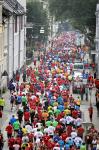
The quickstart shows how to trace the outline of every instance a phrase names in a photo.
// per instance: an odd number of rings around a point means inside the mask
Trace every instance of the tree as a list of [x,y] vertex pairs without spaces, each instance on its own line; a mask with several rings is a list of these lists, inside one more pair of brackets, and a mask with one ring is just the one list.
[[64,20],[69,19],[69,20],[73,26],[77,29],[79,29],[82,33],[86,34],[89,39],[92,40],[93,40],[95,36],[96,22],[96,18],[95,13],[96,9],[96,5],[98,2],[98,0],[87,0],[89,1],[83,0],[49,0],[49,5],[50,13],[55,16],[56,20]]
[[[32,42],[33,43],[34,40],[32,39],[35,39],[35,41],[42,41],[43,39],[43,42],[48,35],[48,26],[49,28],[48,23],[47,11],[43,9],[43,7],[42,3],[41,3],[38,1],[28,1],[27,4],[27,22],[32,24],[32,28],[28,28],[27,31],[27,39],[30,46]],[[44,32],[45,30],[44,34],[40,34],[40,31],[41,27],[44,27]]]

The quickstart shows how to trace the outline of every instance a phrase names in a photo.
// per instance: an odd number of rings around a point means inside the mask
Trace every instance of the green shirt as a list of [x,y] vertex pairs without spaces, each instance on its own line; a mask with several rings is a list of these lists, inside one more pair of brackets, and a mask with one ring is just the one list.
[[36,68],[35,75],[38,76],[38,70]]
[[5,106],[5,100],[1,98],[0,99],[0,106]]
[[54,112],[57,116],[62,112],[58,109],[57,108]]
[[19,121],[17,121],[13,123],[13,126],[14,130],[19,130],[20,126],[20,125]]
[[80,150],[86,150],[86,145],[81,145]]
[[45,123],[48,128],[52,123],[52,121],[46,121]]
[[50,110],[47,112],[51,115],[53,115],[53,111],[51,110]]
[[53,121],[53,125],[55,128],[58,124],[58,122],[57,121]]
[[27,103],[27,99],[26,96],[22,96],[22,103],[26,104]]

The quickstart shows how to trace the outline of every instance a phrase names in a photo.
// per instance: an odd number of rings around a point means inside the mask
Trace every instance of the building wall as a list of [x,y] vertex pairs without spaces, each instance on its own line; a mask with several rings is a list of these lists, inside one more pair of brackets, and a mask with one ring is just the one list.
[[[18,16],[17,19],[17,33],[14,33],[14,70],[15,72],[18,68],[22,68],[22,67],[24,64],[24,52],[25,48],[24,41],[24,15],[23,17],[21,16]],[[19,19],[22,17],[23,22],[22,24],[22,28],[21,25],[21,21],[20,23],[21,20]]]
[[[8,16],[6,19],[6,21],[4,27],[1,26],[2,24],[2,20],[0,20],[1,24],[0,27],[0,78],[1,76],[1,71],[2,73],[5,69],[8,73],[9,77],[10,80],[13,76],[13,71],[16,72],[16,70],[21,68],[24,64],[24,60],[26,53],[25,39],[26,35],[25,29],[26,17],[24,13],[23,18],[23,24],[22,21],[22,14],[17,15],[17,33],[15,30],[15,14],[13,15],[12,13],[12,16]],[[24,8],[26,12],[26,0],[18,0],[18,1]],[[0,19],[2,18],[2,10],[0,6]],[[1,82],[1,77],[0,80]],[[20,19],[21,17],[21,21]]]
[[[26,53],[25,50],[25,26],[26,18],[24,22],[25,15],[23,15],[23,18],[21,14],[17,16],[17,32],[15,29],[16,23],[15,19],[16,21],[16,17],[12,15],[9,19],[8,26],[8,68],[9,78],[10,80],[13,76],[13,70],[15,73],[17,69],[21,69],[23,67],[24,63],[24,58]],[[18,3],[19,1],[21,5],[25,7],[25,11],[26,9],[26,0],[18,0]]]
[[3,37],[4,33],[3,35],[4,31],[3,33],[3,27],[0,27],[0,72],[3,72],[3,66],[4,62],[3,51],[4,46],[3,41]]
[[6,81],[7,78],[5,77],[1,77],[1,76],[5,69],[6,71],[7,69],[7,58],[5,54],[8,54],[6,53],[5,52],[5,47],[6,49],[5,44],[5,28],[3,24],[2,23],[2,2],[0,2],[0,88],[4,87],[5,86],[6,86],[7,81],[6,83],[7,79]]
[[[2,20],[2,5],[0,3],[0,82],[1,80],[1,74],[2,70],[3,58],[3,33]],[[0,84],[0,86],[1,86],[1,85]]]
[[4,77],[1,78],[1,74],[5,71],[3,70],[6,70],[6,56],[4,54],[4,26],[1,25],[0,28],[0,84],[1,82],[0,88],[4,86],[6,86],[6,78]]
[[21,68],[24,64],[24,60],[25,50],[25,44],[23,43],[25,43],[23,39],[24,39],[24,29],[22,29],[20,33],[21,40],[19,41],[21,41],[20,44],[20,66]]
[[25,9],[26,11],[26,0],[18,0],[18,1]]
[[12,15],[9,19],[8,24],[8,49],[9,53],[8,51],[9,66],[8,70],[9,76],[9,78],[12,78],[14,65],[13,60],[13,48],[14,44],[13,39],[13,17]]
[[95,56],[97,67],[97,76],[99,79],[99,4],[97,4],[96,13],[96,58]]
[[18,53],[19,49],[19,33],[14,33],[14,72],[18,69],[19,65],[18,60],[19,62],[18,56],[19,58],[19,51]]
[[[26,23],[26,14],[24,14],[23,17],[23,27],[24,28],[20,29],[20,56],[19,54],[20,58],[20,68],[22,68],[25,63],[26,59],[26,27],[25,29]],[[18,0],[18,2],[24,7],[25,13],[26,11],[26,0]]]

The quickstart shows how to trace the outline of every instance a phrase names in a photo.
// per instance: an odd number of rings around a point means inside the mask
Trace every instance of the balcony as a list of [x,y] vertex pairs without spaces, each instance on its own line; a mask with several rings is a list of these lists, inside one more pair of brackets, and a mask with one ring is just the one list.
[[4,9],[13,13],[14,12],[17,14],[24,14],[25,12],[24,8],[20,5],[20,2],[19,4],[17,0],[4,0],[4,2],[2,4]]

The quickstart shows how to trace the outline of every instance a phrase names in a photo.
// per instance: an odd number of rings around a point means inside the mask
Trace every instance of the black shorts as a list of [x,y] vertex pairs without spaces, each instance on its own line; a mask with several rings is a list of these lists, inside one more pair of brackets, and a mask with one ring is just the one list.
[[13,130],[16,132],[18,132],[18,129]]
[[13,102],[15,101],[10,101],[11,104],[15,103]]
[[92,114],[90,114],[90,118],[92,119]]
[[7,133],[7,137],[10,138],[11,138],[12,134],[13,133]]
[[16,100],[16,105],[20,105],[21,103],[22,102],[17,102]]

